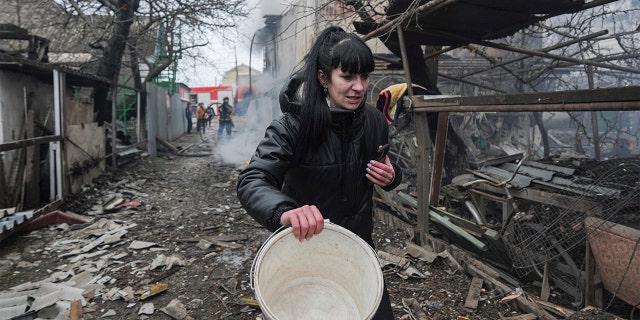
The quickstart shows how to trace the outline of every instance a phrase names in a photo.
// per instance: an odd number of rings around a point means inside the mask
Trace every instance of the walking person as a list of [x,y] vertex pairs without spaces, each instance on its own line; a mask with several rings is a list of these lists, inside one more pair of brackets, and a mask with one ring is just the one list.
[[[359,37],[338,27],[329,27],[319,35],[307,56],[303,68],[293,75],[280,94],[280,103],[283,114],[269,125],[250,162],[239,175],[237,185],[238,198],[245,209],[259,223],[273,231],[284,225],[292,227],[294,236],[301,241],[308,240],[323,230],[325,218],[353,232],[373,247],[373,200],[374,184],[388,191],[398,186],[402,179],[402,172],[397,165],[391,163],[389,157],[378,152],[380,147],[388,144],[388,126],[382,113],[372,106],[364,105],[370,74],[375,66],[371,50]],[[388,292],[385,285],[382,298],[374,319],[394,319]]]
[[207,119],[208,127],[211,127],[211,123],[214,116],[213,102],[206,108],[205,112],[207,116]]
[[201,101],[199,104],[198,102],[197,115],[197,132],[200,133],[200,131],[203,135],[205,133],[206,121],[207,117],[206,116],[206,112],[204,106],[204,105]]
[[187,122],[187,133],[190,134],[191,134],[192,128],[192,111],[191,102],[187,102],[187,104],[185,110],[185,115]]
[[223,132],[227,131],[226,132],[226,136],[228,140],[231,135],[232,128],[234,125],[232,120],[231,115],[233,111],[233,107],[229,103],[229,98],[224,96],[222,103],[219,108],[219,120],[218,137],[219,141],[223,136]]

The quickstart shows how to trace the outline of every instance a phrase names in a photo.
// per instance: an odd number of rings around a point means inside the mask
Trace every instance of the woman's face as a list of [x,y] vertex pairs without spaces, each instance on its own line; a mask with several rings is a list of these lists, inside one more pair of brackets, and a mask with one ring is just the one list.
[[365,96],[369,80],[369,74],[365,73],[361,74],[344,73],[339,66],[338,67],[332,70],[329,81],[327,84],[327,89],[330,106],[337,107],[349,110],[354,110],[358,108]]

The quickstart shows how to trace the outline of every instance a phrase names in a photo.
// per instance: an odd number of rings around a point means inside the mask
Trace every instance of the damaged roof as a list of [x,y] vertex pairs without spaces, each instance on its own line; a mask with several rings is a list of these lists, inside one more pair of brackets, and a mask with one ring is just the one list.
[[[501,38],[512,35],[519,30],[532,25],[538,22],[558,15],[576,12],[615,1],[617,0],[599,0],[587,2],[580,0],[422,0],[416,4],[411,0],[392,0],[386,13],[387,22],[381,24],[369,22],[353,22],[357,32],[361,34],[368,34],[394,19],[402,19],[406,42],[424,45],[459,45],[468,43],[474,40],[489,40]],[[394,31],[383,36],[393,41],[397,41],[397,36]],[[401,18],[403,14],[409,14],[409,17]]]
[[16,72],[26,74],[30,74],[44,81],[53,81],[52,74],[54,69],[65,73],[66,77],[66,83],[68,86],[87,87],[108,87],[112,85],[111,81],[108,79],[73,69],[65,66],[35,61],[0,53],[0,69],[10,70]]

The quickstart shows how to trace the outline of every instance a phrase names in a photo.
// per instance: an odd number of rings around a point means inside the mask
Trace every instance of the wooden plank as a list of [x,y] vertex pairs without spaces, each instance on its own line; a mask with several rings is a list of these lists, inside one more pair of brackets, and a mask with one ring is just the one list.
[[500,105],[555,105],[583,103],[622,102],[637,102],[636,107],[640,107],[640,86],[609,88],[579,90],[552,92],[543,92],[519,94],[453,97],[437,99],[430,95],[428,101],[416,96],[416,108],[429,107],[435,102],[450,104],[455,104],[459,106],[466,106],[475,105],[479,106]]
[[[0,161],[0,207],[4,207],[12,204],[9,204],[9,192],[7,182],[5,179],[4,161]],[[0,160],[2,160],[1,157]]]
[[[24,164],[24,160],[26,156],[26,150],[22,149],[17,150],[18,155],[14,161],[12,167],[10,175],[10,180],[7,192],[9,196],[10,205],[14,205],[19,204],[19,198],[21,194],[20,192],[24,175],[23,176]],[[22,210],[21,209],[18,205],[18,210]]]
[[[40,187],[39,189],[40,179],[39,152],[39,148],[35,146],[28,146],[26,150],[26,164],[25,166],[23,186],[29,192],[23,191],[22,195],[23,209],[30,209],[38,207],[40,203]],[[35,134],[35,123],[38,118],[38,113],[34,110],[29,110],[27,114],[28,121],[27,122],[27,138],[33,138]]]
[[70,306],[69,317],[70,320],[82,320],[82,305],[80,300],[74,300],[71,304]]
[[93,107],[94,109],[93,101],[89,98],[65,97],[63,107],[65,127],[72,125],[79,125],[86,124],[94,122]]
[[521,315],[509,317],[502,317],[504,316],[500,315],[500,320],[535,320],[539,318],[536,315],[532,314],[523,314],[525,315]]
[[585,269],[584,292],[585,306],[594,306],[595,298],[595,288],[594,284],[595,272],[595,263],[592,251],[590,245],[589,241],[587,239],[585,247]]
[[417,239],[422,245],[423,237],[428,234],[430,229],[429,224],[429,202],[431,174],[430,165],[430,160],[432,149],[426,113],[414,114],[415,120],[415,126],[416,138],[418,146],[416,156],[417,164],[417,188],[416,192],[418,196],[417,230],[418,235]]
[[448,112],[442,112],[438,114],[438,118],[436,138],[435,149],[433,157],[430,191],[430,199],[429,203],[433,206],[439,206],[439,201],[440,189],[443,167],[445,153],[446,141],[449,119]]
[[467,230],[460,227],[451,222],[449,218],[441,215],[435,212],[436,211],[429,210],[429,214],[431,218],[441,226],[449,230],[467,241],[474,246],[479,250],[484,251],[487,247],[485,243],[479,240],[468,232]]
[[469,308],[475,310],[478,306],[478,301],[480,297],[483,281],[483,279],[478,277],[473,277],[470,285],[464,305],[464,307]]
[[435,112],[524,112],[556,112],[587,111],[631,111],[640,109],[640,101],[617,101],[615,102],[587,102],[568,104],[533,104],[516,104],[476,105],[454,106],[443,106],[443,107],[419,105],[415,106],[414,113]]
[[[72,195],[82,190],[83,185],[92,184],[92,180],[104,172],[106,167],[104,159],[105,157],[105,143],[106,139],[105,132],[105,128],[95,122],[82,125],[68,125],[65,130],[66,136],[64,151],[65,161],[66,182],[65,186]],[[74,166],[81,169],[73,172]]]
[[56,136],[50,135],[52,136],[47,136],[28,139],[4,143],[0,144],[0,152],[5,151],[20,149],[30,146],[33,146],[54,141],[62,141],[61,136]]

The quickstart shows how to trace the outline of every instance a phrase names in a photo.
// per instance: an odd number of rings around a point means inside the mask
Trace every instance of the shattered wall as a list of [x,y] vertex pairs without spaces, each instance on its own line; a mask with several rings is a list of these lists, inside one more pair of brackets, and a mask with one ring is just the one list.
[[[26,139],[26,110],[33,110],[35,121],[50,130],[54,127],[51,114],[53,107],[53,86],[49,83],[43,82],[35,77],[7,70],[0,70],[0,143],[5,143]],[[23,178],[23,166],[25,162],[25,148],[0,152],[0,196],[0,208],[7,201],[12,202],[11,198],[16,200],[16,194],[19,189],[15,185],[20,185]],[[36,133],[41,131],[37,128]]]

